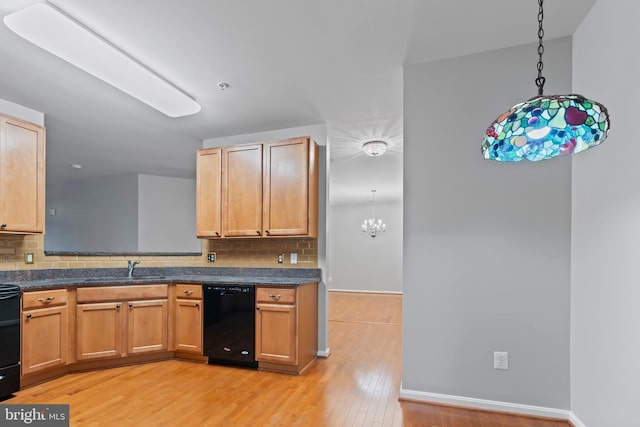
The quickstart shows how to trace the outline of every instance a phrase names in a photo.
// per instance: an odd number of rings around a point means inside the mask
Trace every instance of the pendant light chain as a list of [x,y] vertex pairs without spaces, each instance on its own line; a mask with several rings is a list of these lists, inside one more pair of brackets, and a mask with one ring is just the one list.
[[542,59],[544,51],[543,40],[544,35],[543,24],[544,13],[543,12],[543,0],[538,0],[539,7],[538,20],[539,25],[538,32],[539,43],[537,51],[539,56],[539,60],[537,64],[538,75],[534,82],[538,88],[538,95],[541,96],[543,95],[543,90],[546,79],[542,75],[543,67],[543,63]]

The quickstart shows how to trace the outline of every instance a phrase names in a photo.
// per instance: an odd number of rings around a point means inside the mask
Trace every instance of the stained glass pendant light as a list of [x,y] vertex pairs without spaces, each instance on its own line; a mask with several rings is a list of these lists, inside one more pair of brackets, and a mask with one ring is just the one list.
[[486,131],[482,145],[482,153],[486,159],[504,162],[516,162],[524,159],[532,161],[545,160],[556,156],[577,153],[600,144],[606,139],[610,126],[609,114],[606,108],[601,104],[577,94],[544,96],[543,91],[545,79],[542,75],[543,66],[542,57],[544,52],[543,39],[543,0],[538,0],[539,7],[538,20],[539,27],[538,32],[539,43],[538,48],[539,61],[537,65],[538,75],[535,81],[538,88],[538,96],[516,105],[493,121]]

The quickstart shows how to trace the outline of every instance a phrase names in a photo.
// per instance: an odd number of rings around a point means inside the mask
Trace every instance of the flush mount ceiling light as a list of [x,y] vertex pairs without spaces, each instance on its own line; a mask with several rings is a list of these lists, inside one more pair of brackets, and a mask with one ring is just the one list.
[[544,96],[543,91],[545,79],[542,75],[543,66],[542,57],[544,51],[543,40],[543,0],[538,0],[539,7],[538,20],[538,35],[539,41],[538,50],[539,60],[537,65],[538,75],[535,81],[538,88],[538,96],[516,105],[500,116],[487,128],[482,145],[482,153],[486,159],[504,162],[514,162],[524,159],[532,161],[544,160],[561,155],[577,153],[600,144],[606,139],[610,126],[608,111],[603,105],[577,94]]
[[47,2],[35,4],[5,16],[4,24],[19,36],[141,101],[170,117],[179,117],[194,114],[200,111],[201,107],[195,100],[167,81],[56,7]]
[[380,156],[384,154],[386,150],[388,145],[386,142],[378,140],[372,140],[374,141],[369,141],[363,144],[362,148],[365,153],[369,156],[375,157]]

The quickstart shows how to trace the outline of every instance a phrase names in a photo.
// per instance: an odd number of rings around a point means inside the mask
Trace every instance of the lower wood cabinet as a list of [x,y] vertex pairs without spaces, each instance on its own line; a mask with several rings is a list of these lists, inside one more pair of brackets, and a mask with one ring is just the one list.
[[136,354],[168,350],[168,285],[144,285],[142,286],[81,288],[76,291],[76,360],[85,360],[98,358],[117,357]]
[[298,373],[308,366],[317,357],[317,283],[310,283],[296,287],[265,287],[261,286],[256,288],[256,359],[259,363],[259,369]]
[[123,354],[122,347],[122,302],[110,302],[106,303],[97,303],[77,304],[76,309],[76,360],[84,360],[96,358],[113,357],[121,356]]
[[191,353],[202,354],[202,345],[203,333],[202,326],[203,322],[202,295],[202,285],[178,284],[175,285],[174,318],[174,346],[176,351],[186,352]]
[[21,333],[22,337],[21,364],[22,375],[31,374],[57,367],[63,366],[67,363],[68,347],[68,322],[67,291],[62,289],[44,291],[24,292],[22,300]]

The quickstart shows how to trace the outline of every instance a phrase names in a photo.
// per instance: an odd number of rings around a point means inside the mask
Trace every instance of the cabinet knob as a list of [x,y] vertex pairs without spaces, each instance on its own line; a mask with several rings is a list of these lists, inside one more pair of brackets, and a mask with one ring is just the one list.
[[200,304],[199,303],[195,303],[195,307],[198,308],[200,307]]
[[214,233],[217,237],[218,236],[220,235],[218,231],[214,231]]
[[260,230],[256,230],[257,235],[261,235],[261,234]]
[[2,224],[0,227],[2,228],[6,228],[7,226],[7,224]]
[[270,233],[270,231],[269,230],[265,230],[265,234],[269,235]]
[[118,309],[119,310],[121,306],[120,304],[116,304],[116,309]]
[[32,318],[32,314],[31,313],[27,313],[26,316],[27,320],[28,319]]
[[129,308],[133,308],[133,304],[131,303],[128,304]]

